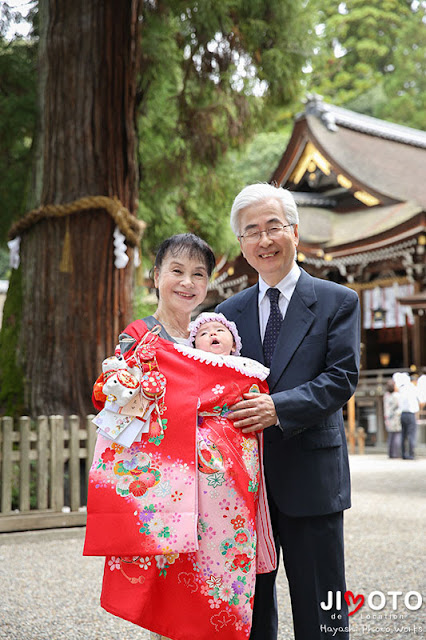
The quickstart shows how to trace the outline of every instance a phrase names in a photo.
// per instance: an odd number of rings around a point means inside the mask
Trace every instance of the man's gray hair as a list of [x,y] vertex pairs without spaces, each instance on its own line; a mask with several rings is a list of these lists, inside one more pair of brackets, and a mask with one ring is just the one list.
[[292,194],[289,190],[273,186],[267,183],[256,183],[247,186],[241,190],[234,200],[231,210],[230,219],[230,224],[234,233],[238,238],[240,234],[239,223],[239,215],[240,211],[248,207],[269,199],[274,198],[278,200],[282,206],[284,214],[289,224],[298,224],[299,220],[298,212],[296,203]]

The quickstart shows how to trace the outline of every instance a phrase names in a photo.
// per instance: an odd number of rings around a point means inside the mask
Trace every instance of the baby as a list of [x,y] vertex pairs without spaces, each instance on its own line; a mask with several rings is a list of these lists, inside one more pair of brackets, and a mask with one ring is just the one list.
[[240,355],[242,344],[235,323],[226,319],[224,315],[220,313],[208,312],[202,312],[189,326],[190,333],[189,338],[189,345],[198,349],[219,355]]

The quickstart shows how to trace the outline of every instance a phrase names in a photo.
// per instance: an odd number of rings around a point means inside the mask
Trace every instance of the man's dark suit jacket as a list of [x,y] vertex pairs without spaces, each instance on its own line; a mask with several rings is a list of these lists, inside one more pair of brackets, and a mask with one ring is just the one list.
[[[340,285],[313,277],[302,271],[285,316],[271,364],[268,382],[281,426],[272,426],[264,430],[265,470],[270,491],[280,511],[289,516],[312,516],[338,512],[350,507],[350,480],[347,448],[341,407],[353,396],[358,379],[360,334],[358,297],[354,291]],[[264,362],[259,326],[258,301],[258,284],[235,295],[218,306],[217,310],[236,323],[242,340],[242,355]]]

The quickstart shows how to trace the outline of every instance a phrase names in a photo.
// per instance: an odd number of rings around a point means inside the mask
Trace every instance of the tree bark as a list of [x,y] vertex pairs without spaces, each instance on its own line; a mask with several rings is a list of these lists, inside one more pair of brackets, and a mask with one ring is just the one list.
[[[139,0],[40,0],[40,120],[33,197],[29,207],[68,203],[85,196],[116,196],[133,214],[137,208],[137,187],[135,105],[138,59],[138,28]],[[112,353],[119,333],[130,320],[132,292],[133,261],[124,269],[114,268],[113,233],[116,224],[106,211],[92,209],[67,216],[40,220],[21,236],[23,307],[20,348],[20,357],[25,373],[26,402],[31,414],[85,414],[92,411],[91,388],[100,371],[100,361]]]

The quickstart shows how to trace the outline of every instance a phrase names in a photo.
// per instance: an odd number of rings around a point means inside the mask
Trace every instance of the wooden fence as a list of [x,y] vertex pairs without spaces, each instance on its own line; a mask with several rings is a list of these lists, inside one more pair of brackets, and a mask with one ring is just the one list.
[[0,532],[4,532],[84,525],[86,521],[86,506],[88,475],[92,460],[96,437],[96,428],[91,421],[93,416],[81,419],[77,416],[39,416],[35,421],[27,417],[20,417],[16,422],[10,417],[1,417],[0,442],[0,467],[1,491]]

